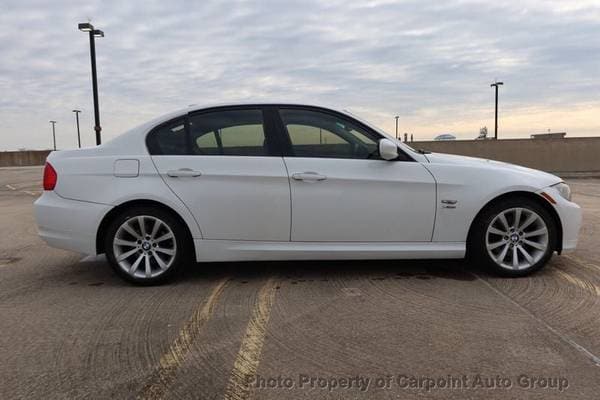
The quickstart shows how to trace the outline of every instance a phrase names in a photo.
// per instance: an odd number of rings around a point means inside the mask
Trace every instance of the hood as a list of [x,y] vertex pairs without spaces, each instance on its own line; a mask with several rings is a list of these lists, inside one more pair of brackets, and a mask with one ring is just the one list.
[[522,166],[504,162],[480,158],[440,153],[430,153],[425,155],[428,161],[435,164],[444,164],[459,165],[468,167],[479,168],[493,171],[493,170],[521,175],[522,177],[544,182],[546,187],[562,181],[560,177],[546,172]]

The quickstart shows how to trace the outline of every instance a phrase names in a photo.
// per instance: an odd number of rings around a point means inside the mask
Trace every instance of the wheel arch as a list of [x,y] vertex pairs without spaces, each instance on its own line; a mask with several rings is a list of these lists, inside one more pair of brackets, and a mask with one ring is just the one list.
[[529,199],[535,202],[547,210],[553,219],[557,228],[557,233],[556,242],[554,245],[554,249],[560,254],[562,250],[563,227],[558,213],[552,205],[540,195],[534,192],[524,191],[511,191],[497,196],[490,200],[480,209],[471,222],[467,237],[467,256],[469,255],[470,247],[472,242],[471,237],[473,233],[475,224],[483,212],[497,202],[509,198],[520,197]]
[[185,230],[188,241],[189,239],[190,248],[193,248],[193,237],[190,228],[184,219],[172,208],[158,201],[146,199],[138,199],[127,201],[112,208],[102,219],[99,225],[96,235],[96,254],[100,254],[105,253],[104,244],[104,238],[107,229],[113,219],[126,209],[139,206],[150,206],[159,208],[169,213],[181,223]]

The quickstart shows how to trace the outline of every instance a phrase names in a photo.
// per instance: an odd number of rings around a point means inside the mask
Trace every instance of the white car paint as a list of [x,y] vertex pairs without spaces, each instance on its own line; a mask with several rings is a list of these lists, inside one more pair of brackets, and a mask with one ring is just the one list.
[[[221,240],[288,241],[290,236],[290,192],[287,172],[282,157],[189,156],[153,156],[152,158],[158,171],[171,190],[184,202],[195,217],[202,230],[204,239]],[[192,177],[168,177],[168,171],[177,172],[184,168],[200,171],[202,175],[196,179]]]
[[[95,254],[99,225],[114,207],[140,199],[158,202],[174,210],[186,224],[194,241],[197,261],[308,259],[433,258],[459,258],[464,256],[469,228],[477,214],[487,202],[502,194],[517,191],[536,193],[544,191],[557,200],[553,206],[560,218],[563,231],[562,250],[575,249],[582,213],[577,205],[562,198],[551,185],[561,182],[560,178],[543,172],[489,160],[439,154],[420,154],[374,127],[375,131],[393,141],[416,162],[284,157],[189,156],[149,156],[145,141],[146,134],[159,123],[204,107],[195,107],[166,115],[131,130],[110,142],[94,148],[53,152],[47,159],[58,173],[58,181],[54,191],[45,191],[34,205],[40,236],[53,246],[87,254]],[[168,172],[185,168],[201,172],[200,176],[171,177]],[[293,174],[317,173],[327,178],[323,180],[295,180]],[[339,111],[355,119],[350,113]]]
[[[471,223],[482,206],[502,194],[516,191],[535,192],[562,181],[559,177],[544,172],[507,163],[470,157],[434,153],[426,154],[429,163],[423,165],[435,176],[437,184],[438,204],[436,225],[433,237],[433,242],[464,241]],[[456,201],[456,208],[446,208],[441,200],[451,200]]]
[[[427,242],[431,241],[435,215],[435,185],[433,177],[422,164],[410,162],[391,162],[383,160],[365,160],[286,157],[284,159],[291,177],[292,217],[291,241],[308,242]],[[324,182],[307,182],[294,179],[293,174],[316,171],[325,178]]]

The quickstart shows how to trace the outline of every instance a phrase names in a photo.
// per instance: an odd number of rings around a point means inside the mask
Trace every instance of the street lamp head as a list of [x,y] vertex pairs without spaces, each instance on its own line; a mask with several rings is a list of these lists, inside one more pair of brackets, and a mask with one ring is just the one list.
[[92,32],[95,38],[96,37],[104,37],[104,32],[100,30],[96,30],[98,29],[92,31]]
[[79,113],[82,111],[80,110],[75,109],[73,110],[72,111],[72,112]]
[[54,124],[58,121],[51,120],[48,122]]
[[492,87],[497,87],[503,85],[503,82],[496,82],[490,85]]
[[78,29],[83,32],[89,32],[94,30],[94,28],[92,24],[88,23],[79,23],[78,25]]

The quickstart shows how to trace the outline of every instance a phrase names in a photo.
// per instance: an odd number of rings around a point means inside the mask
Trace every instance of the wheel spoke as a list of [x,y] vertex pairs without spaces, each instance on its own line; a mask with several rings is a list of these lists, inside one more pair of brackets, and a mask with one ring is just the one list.
[[148,256],[146,253],[145,258],[145,274],[147,278],[151,277],[151,267],[149,254]]
[[514,269],[517,269],[519,264],[518,259],[518,255],[517,246],[513,246],[512,263]]
[[496,257],[496,261],[502,263],[506,257],[507,253],[509,249],[509,245],[510,244],[506,243],[500,254]]
[[135,231],[135,229],[131,226],[129,220],[122,225],[122,228],[126,231],[131,235],[137,239],[141,239],[141,237],[139,233]]
[[131,266],[128,273],[133,275],[137,270],[141,262],[144,257],[144,254],[140,254],[138,258],[136,260]]
[[113,241],[115,245],[132,247],[136,247],[137,245],[137,243],[133,241],[128,241],[121,239],[117,238]]
[[530,225],[538,218],[536,214],[532,213],[519,228],[519,230],[523,230]]
[[138,216],[137,218],[140,229],[141,235],[143,237],[147,236],[146,235],[146,233],[144,221],[144,217],[143,216]]
[[135,248],[131,250],[121,254],[122,255],[119,255],[117,259],[118,261],[122,261],[132,255],[136,253],[138,250],[139,249]]
[[493,243],[487,245],[487,249],[490,250],[496,249],[497,248],[507,243],[507,241],[506,240],[503,240]]
[[156,247],[155,250],[155,252],[160,252],[169,255],[173,256],[175,253],[175,251],[173,250],[164,248]]
[[510,227],[509,226],[508,222],[504,213],[501,213],[498,217],[498,218],[502,224],[506,231],[508,231]]
[[523,239],[523,243],[524,243],[539,250],[545,250],[546,248],[546,246],[541,244],[527,239]]
[[156,235],[161,224],[160,220],[156,219],[153,226],[151,234],[150,233],[151,238],[154,238]]
[[154,253],[154,257],[161,269],[164,270],[167,268],[167,265],[162,259],[155,251]]
[[165,240],[173,238],[173,234],[170,232],[169,232],[160,237],[156,239],[155,238],[155,242],[161,242]]
[[530,265],[533,265],[534,263],[533,257],[521,246],[518,246],[518,249],[525,258]]
[[519,227],[520,219],[521,219],[522,209],[520,208],[516,208],[515,211],[515,218],[513,224],[514,227],[517,228]]
[[491,226],[488,230],[488,232],[494,234],[502,236],[504,236],[508,233],[507,232],[499,230],[499,229],[492,227]]
[[547,233],[547,229],[548,228],[544,227],[537,230],[529,232],[525,232],[523,235],[523,237],[539,236]]

